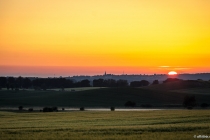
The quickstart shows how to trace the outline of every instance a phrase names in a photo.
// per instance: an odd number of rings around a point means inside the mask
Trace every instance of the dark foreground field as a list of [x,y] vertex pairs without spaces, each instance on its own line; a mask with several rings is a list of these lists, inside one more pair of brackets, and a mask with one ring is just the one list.
[[[47,106],[70,107],[108,107],[112,106],[119,107],[124,107],[124,104],[128,101],[136,102],[136,106],[140,106],[143,104],[148,104],[154,107],[160,107],[170,105],[182,105],[184,97],[187,95],[194,95],[196,99],[197,104],[199,105],[202,103],[210,103],[210,88],[196,88],[173,90],[163,90],[153,89],[153,86],[150,86],[146,88],[103,88],[84,90],[79,90],[74,92],[70,91],[62,91],[48,90],[44,91],[26,90],[15,91],[9,90],[10,91],[4,90],[0,90],[0,107],[17,107],[21,105],[24,107],[37,107],[35,106],[42,107]],[[158,85],[163,89],[162,85]],[[154,86],[155,88],[158,86]]]
[[134,139],[157,140],[161,139],[170,140],[179,140],[194,139],[194,135],[206,135],[210,136],[210,110],[169,110],[167,111],[150,111],[128,112],[101,112],[85,111],[59,112],[45,113],[41,112],[33,113],[24,113],[6,112],[0,111],[0,140],[12,140],[45,139],[55,140],[60,139],[65,140],[69,139],[76,140],[98,140],[102,139],[104,140],[113,139],[136,140]]

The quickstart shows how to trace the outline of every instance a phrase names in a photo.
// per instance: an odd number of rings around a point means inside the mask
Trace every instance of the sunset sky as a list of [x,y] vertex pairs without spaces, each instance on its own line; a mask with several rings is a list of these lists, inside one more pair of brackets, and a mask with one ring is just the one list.
[[191,73],[210,72],[210,0],[0,0],[0,75],[45,76],[61,75],[65,76],[80,75],[91,75],[107,73],[120,74],[124,73],[131,74],[142,74],[167,73],[172,70],[181,73]]

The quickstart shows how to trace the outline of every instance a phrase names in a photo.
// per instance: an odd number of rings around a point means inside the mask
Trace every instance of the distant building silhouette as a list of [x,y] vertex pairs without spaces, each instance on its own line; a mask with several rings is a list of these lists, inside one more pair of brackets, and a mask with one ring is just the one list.
[[104,76],[103,74],[102,76],[108,77],[106,76],[112,76],[114,74],[107,74],[105,70]]

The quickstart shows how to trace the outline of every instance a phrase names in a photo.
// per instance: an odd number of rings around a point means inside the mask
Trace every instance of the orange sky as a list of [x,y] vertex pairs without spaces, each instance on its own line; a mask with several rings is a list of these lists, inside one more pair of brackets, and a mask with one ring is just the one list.
[[[157,73],[166,73],[171,70],[175,70],[180,73],[210,72],[210,67],[209,63],[210,57],[210,0],[114,0],[116,1],[108,0],[43,0],[45,1],[37,0],[33,1],[25,0],[0,0],[0,74],[5,74],[9,71],[19,70],[18,74],[30,72],[34,71],[28,67],[39,67],[48,66],[47,71],[54,69],[59,71],[60,75],[65,74],[72,75],[76,73],[81,74],[97,74],[102,73],[106,70],[109,73],[121,74],[124,70],[125,73],[146,73],[150,74]],[[23,69],[19,69],[20,65]]]

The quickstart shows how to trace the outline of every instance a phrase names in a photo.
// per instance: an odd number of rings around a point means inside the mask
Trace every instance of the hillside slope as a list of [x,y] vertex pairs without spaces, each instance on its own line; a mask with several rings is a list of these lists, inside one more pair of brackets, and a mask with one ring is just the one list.
[[[182,104],[184,96],[188,94],[183,92],[177,93],[178,92],[161,91],[139,88],[100,88],[102,89],[97,89],[82,91],[75,92],[65,91],[66,92],[58,91],[21,91],[17,92],[4,90],[0,91],[0,106],[11,106],[16,107],[20,105],[27,106],[55,106],[78,107],[82,107],[80,106],[89,107],[111,107],[109,106],[123,107],[126,101],[131,101],[136,102],[137,106],[141,106],[143,104],[150,104],[154,106],[162,106],[168,104]],[[204,95],[195,95],[198,103],[206,102],[210,102],[210,94]]]

